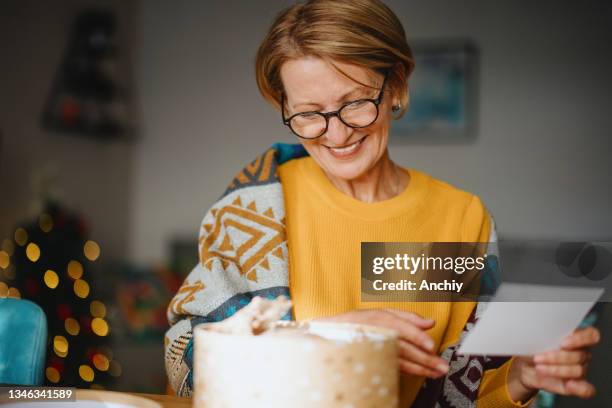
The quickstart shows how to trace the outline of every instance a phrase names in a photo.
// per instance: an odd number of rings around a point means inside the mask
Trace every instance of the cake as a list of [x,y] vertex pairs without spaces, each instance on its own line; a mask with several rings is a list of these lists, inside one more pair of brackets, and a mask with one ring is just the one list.
[[195,345],[194,368],[194,407],[217,408],[248,407],[282,408],[293,407],[348,408],[398,408],[398,377],[396,336],[394,331],[370,326],[344,323],[312,322],[282,322],[278,320],[290,309],[290,301],[282,297],[273,301],[256,298],[247,306],[230,318],[218,323],[207,323],[196,326],[194,330]]

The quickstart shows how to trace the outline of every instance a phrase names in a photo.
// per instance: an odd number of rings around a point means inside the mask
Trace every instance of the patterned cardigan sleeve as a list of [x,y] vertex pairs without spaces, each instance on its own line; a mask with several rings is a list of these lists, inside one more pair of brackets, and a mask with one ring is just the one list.
[[[168,306],[167,314],[171,326],[165,336],[165,365],[170,386],[180,396],[191,396],[193,385],[193,328],[200,323],[220,321],[232,315],[247,304],[255,296],[273,299],[281,295],[289,297],[287,250],[283,193],[277,174],[277,166],[284,161],[306,154],[300,146],[277,144],[258,157],[237,174],[221,197],[206,214],[202,221],[199,233],[199,262],[190,273]],[[289,312],[283,319],[292,319]]]

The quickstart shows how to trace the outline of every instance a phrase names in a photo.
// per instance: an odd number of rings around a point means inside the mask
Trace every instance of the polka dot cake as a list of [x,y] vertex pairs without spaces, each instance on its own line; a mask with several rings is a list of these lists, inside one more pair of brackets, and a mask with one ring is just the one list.
[[259,407],[375,408],[398,408],[398,376],[396,339],[394,331],[368,326],[340,323],[318,322],[300,323],[278,322],[257,335],[242,332],[234,333],[215,329],[215,324],[203,324],[195,327],[194,390],[194,407],[219,408],[246,407]]

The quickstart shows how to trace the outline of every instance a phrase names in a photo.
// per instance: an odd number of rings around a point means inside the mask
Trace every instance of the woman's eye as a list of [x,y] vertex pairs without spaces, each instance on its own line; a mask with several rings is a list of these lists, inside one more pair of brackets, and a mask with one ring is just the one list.
[[304,113],[299,115],[300,119],[305,120],[316,120],[321,116],[315,113]]
[[362,100],[359,100],[351,102],[345,106],[349,109],[357,109],[363,106],[369,102],[370,101]]

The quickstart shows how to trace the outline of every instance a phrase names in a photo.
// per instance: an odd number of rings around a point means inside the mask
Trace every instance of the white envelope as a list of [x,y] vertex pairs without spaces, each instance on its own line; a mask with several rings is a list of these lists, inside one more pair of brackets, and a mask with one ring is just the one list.
[[558,348],[565,337],[573,332],[605,290],[601,288],[569,287],[503,283],[500,287],[475,326],[463,341],[458,350],[459,354],[504,356],[511,355],[530,355]]

